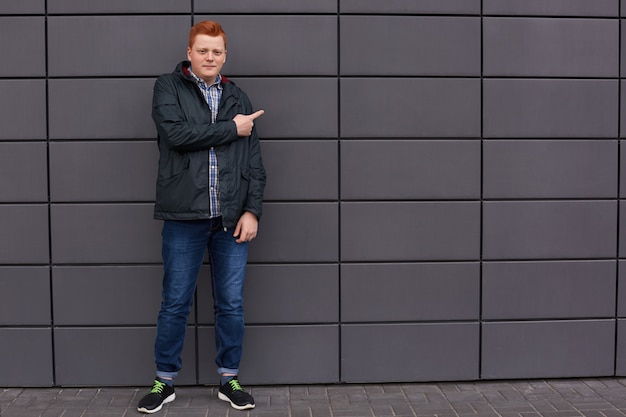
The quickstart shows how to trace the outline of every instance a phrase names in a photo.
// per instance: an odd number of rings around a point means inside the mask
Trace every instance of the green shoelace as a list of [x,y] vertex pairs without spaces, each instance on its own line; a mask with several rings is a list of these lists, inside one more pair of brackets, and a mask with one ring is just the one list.
[[234,391],[243,391],[243,389],[240,385],[237,379],[233,379],[228,382],[231,387],[233,390]]
[[162,394],[163,391],[166,386],[166,384],[157,380],[156,379],[154,385],[150,393],[153,393]]

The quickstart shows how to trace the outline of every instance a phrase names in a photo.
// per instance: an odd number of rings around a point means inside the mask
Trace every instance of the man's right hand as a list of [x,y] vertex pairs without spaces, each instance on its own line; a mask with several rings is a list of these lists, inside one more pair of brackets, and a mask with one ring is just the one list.
[[246,137],[251,135],[254,124],[254,120],[264,114],[264,110],[259,110],[254,113],[249,115],[237,114],[233,119],[237,127],[237,133],[239,137]]

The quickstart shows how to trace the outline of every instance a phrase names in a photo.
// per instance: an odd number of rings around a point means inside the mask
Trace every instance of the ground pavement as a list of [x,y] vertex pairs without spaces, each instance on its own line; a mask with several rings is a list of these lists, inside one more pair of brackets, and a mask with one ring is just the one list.
[[[257,406],[251,411],[238,411],[230,408],[229,404],[217,399],[217,387],[176,387],[177,399],[153,415],[160,417],[388,417],[396,416],[403,417],[576,417],[580,416],[599,417],[626,417],[626,378],[582,379],[426,383],[306,385],[246,387],[255,398]],[[135,410],[137,403],[150,387],[92,387],[88,388],[0,388],[0,417],[125,417],[143,415]]]

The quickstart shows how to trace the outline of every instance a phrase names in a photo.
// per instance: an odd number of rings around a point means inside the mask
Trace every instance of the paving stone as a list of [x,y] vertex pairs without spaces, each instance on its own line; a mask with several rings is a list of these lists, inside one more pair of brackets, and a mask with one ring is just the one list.
[[587,417],[607,417],[601,412],[597,410],[587,410],[585,411],[581,411],[582,416]]
[[332,412],[330,407],[316,406],[318,407],[310,407],[311,417],[332,417]]
[[583,414],[576,410],[566,410],[562,411],[557,411],[541,413],[543,417],[575,417],[580,416]]
[[562,398],[558,397],[558,398],[551,399],[549,400],[552,405],[555,409],[557,411],[564,411],[573,410],[574,408],[570,403]]
[[600,410],[602,411],[596,410],[587,410],[590,411],[598,411],[602,414],[607,417],[623,417],[624,415],[625,414],[621,411],[616,409],[613,409],[609,410]]
[[477,414],[476,409],[469,403],[456,403],[452,405],[452,407],[457,414],[464,414],[468,415],[473,414]]
[[457,392],[447,392],[445,396],[447,400],[451,403],[463,403],[478,402],[484,399],[482,393],[474,391],[461,391]]

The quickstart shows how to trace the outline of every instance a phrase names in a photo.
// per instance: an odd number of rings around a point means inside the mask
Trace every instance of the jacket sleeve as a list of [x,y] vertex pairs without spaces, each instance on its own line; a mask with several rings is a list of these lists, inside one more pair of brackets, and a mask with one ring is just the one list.
[[[266,182],[266,172],[263,163],[260,145],[260,141],[258,137],[256,128],[255,126],[249,139],[249,160],[248,164],[249,172],[249,183],[248,194],[244,211],[248,211],[254,213],[260,220],[262,213],[262,206],[264,190]],[[248,115],[254,111],[248,97],[243,93],[248,110]]]
[[246,204],[243,211],[248,211],[254,213],[260,220],[262,213],[262,207],[263,197],[266,180],[266,173],[263,165],[259,139],[258,139],[255,128],[250,138],[250,149],[249,172],[249,186]]
[[204,150],[217,146],[229,143],[238,140],[236,124],[232,121],[222,121],[215,123],[206,123],[195,121],[193,115],[187,115],[182,107],[183,103],[192,106],[191,101],[198,99],[182,88],[177,88],[176,84],[181,82],[172,75],[168,74],[158,78],[155,83],[153,93],[152,114],[158,133],[160,141],[164,141],[168,148],[178,151],[193,151]]

